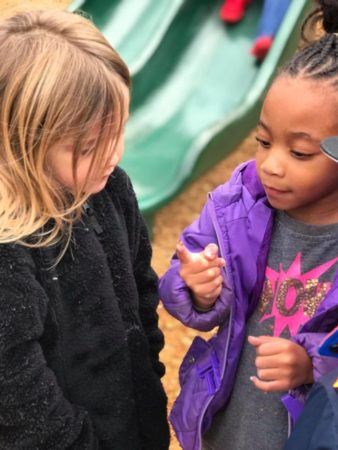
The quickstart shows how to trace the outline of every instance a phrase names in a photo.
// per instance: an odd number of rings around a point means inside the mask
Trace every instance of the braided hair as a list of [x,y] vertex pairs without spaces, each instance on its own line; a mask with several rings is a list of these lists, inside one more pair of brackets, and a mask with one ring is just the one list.
[[[287,75],[294,77],[300,75],[304,77],[316,80],[322,79],[329,81],[333,79],[334,84],[338,83],[338,0],[317,0],[317,7],[309,14],[302,27],[302,36],[307,45],[292,57],[281,70],[280,75]],[[320,23],[325,33],[324,36],[317,40],[310,42],[306,36],[306,32],[309,27],[312,29]]]

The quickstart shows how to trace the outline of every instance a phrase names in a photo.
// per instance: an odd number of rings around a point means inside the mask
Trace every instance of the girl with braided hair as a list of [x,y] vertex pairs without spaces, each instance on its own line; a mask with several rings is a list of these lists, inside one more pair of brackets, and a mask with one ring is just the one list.
[[171,421],[184,450],[262,450],[281,449],[286,441],[290,428],[302,409],[310,386],[323,375],[338,367],[338,359],[318,355],[317,348],[324,338],[338,323],[338,165],[321,152],[320,144],[323,139],[338,135],[338,1],[322,1],[306,21],[303,32],[320,21],[326,33],[319,39],[309,43],[290,59],[276,77],[265,98],[257,128],[257,152],[255,161],[246,162],[237,168],[229,181],[212,192],[199,218],[183,232],[170,268],[160,282],[160,295],[168,311],[188,326],[203,331],[219,327],[216,335],[208,343],[197,336],[183,361],[180,371],[181,392],[171,412]]

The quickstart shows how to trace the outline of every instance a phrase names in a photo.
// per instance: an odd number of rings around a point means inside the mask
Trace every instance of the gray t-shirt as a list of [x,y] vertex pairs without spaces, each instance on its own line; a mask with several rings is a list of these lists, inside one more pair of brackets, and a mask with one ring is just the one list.
[[[261,296],[259,304],[247,325],[247,335],[259,336],[264,335],[278,336],[288,338],[297,333],[301,325],[308,321],[330,288],[335,272],[338,267],[338,224],[320,226],[308,225],[293,219],[283,212],[277,212],[269,254],[264,287]],[[287,412],[279,399],[284,393],[265,393],[256,389],[249,377],[256,374],[255,360],[256,354],[255,349],[246,342],[242,351],[232,395],[226,407],[215,415],[211,428],[203,438],[203,450],[279,450],[283,448],[288,432],[288,423]]]

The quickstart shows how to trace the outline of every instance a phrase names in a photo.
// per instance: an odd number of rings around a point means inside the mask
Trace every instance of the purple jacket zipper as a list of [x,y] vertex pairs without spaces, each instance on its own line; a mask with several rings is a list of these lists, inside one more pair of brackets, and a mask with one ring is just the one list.
[[[212,223],[214,227],[217,238],[220,251],[221,257],[225,259],[226,263],[226,267],[224,269],[226,276],[226,280],[229,281],[230,288],[233,290],[234,286],[232,278],[226,269],[229,267],[229,263],[228,259],[225,254],[223,247],[223,240],[221,237],[221,233],[218,224],[215,212],[213,206],[213,202],[212,193],[209,193],[208,196],[211,201],[210,206],[210,215]],[[223,362],[220,374],[220,380],[222,380],[224,376],[226,365],[229,346],[230,335],[232,327],[232,322],[233,310],[231,306],[229,317],[229,324],[227,338],[227,342],[224,355]],[[200,418],[198,424],[198,440],[199,448],[201,448],[202,435],[201,432],[202,424],[205,413],[208,407],[216,394],[216,391],[208,400],[205,405],[201,413]]]

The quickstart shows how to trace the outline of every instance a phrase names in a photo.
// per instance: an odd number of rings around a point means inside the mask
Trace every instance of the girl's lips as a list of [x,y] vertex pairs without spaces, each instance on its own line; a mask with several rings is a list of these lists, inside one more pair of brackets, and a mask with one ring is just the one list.
[[281,190],[271,187],[264,185],[265,190],[268,195],[274,196],[278,196],[286,194],[290,192],[290,191],[285,190]]

